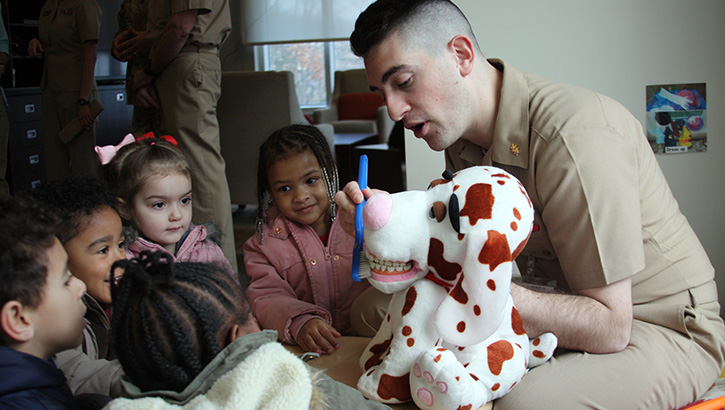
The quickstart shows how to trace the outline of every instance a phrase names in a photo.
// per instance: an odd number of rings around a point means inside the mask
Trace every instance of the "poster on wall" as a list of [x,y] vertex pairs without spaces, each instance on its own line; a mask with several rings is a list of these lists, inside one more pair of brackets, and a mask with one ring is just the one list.
[[705,152],[707,148],[707,120],[706,87],[705,83],[653,85],[646,86],[647,106],[647,114],[646,123],[647,137],[654,152],[659,153],[672,154],[694,152]]

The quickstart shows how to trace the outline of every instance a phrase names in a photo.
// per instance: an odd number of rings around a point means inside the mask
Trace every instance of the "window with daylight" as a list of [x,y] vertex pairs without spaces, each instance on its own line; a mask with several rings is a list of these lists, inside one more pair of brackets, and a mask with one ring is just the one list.
[[297,96],[300,104],[303,108],[323,107],[327,105],[333,91],[334,71],[358,68],[364,68],[362,59],[354,55],[350,49],[349,41],[319,42],[312,42],[260,45],[256,47],[256,60],[257,70],[272,71],[289,71],[293,73],[295,80]]

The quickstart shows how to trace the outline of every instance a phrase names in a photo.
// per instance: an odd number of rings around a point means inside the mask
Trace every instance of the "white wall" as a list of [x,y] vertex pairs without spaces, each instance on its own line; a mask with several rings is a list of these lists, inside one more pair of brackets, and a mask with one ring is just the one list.
[[[682,210],[697,233],[715,267],[721,301],[725,301],[725,251],[722,240],[725,229],[725,214],[722,210],[725,197],[725,118],[723,111],[725,99],[725,27],[721,20],[725,14],[725,0],[551,0],[547,1],[531,0],[497,1],[489,0],[454,0],[468,17],[486,57],[501,58],[519,68],[559,81],[583,86],[617,99],[644,123],[645,119],[645,86],[655,84],[706,82],[708,110],[708,152],[656,156]],[[419,177],[408,181],[412,189],[422,189],[428,185],[420,180],[430,176],[424,172],[437,168],[429,164],[442,160],[442,154],[423,153],[424,148],[415,143],[407,159],[409,177]],[[406,144],[415,138],[407,134]]]

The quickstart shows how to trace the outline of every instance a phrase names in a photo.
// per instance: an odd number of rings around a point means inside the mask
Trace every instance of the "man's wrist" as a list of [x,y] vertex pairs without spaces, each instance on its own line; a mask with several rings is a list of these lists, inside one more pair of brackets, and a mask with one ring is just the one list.
[[149,75],[155,79],[160,73],[160,72],[155,71],[151,68],[152,62],[149,58],[143,68],[143,72]]

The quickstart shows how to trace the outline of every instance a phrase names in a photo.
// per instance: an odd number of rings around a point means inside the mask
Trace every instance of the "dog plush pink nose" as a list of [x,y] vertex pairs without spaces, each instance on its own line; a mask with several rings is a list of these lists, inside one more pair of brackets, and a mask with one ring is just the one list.
[[376,231],[384,227],[389,222],[392,211],[393,200],[390,194],[384,193],[379,193],[374,195],[367,200],[363,210],[363,219],[366,229]]

